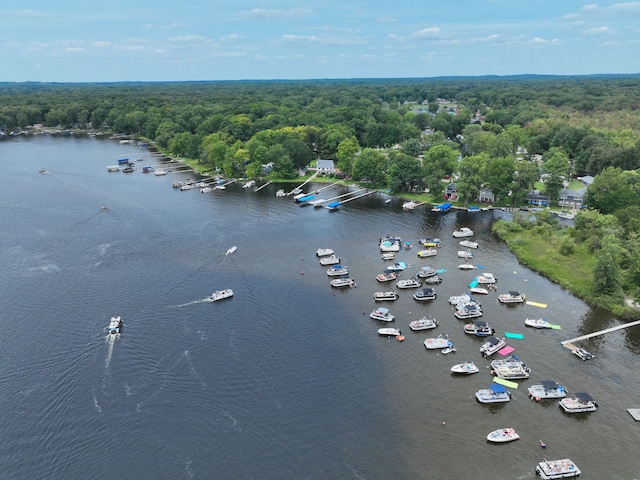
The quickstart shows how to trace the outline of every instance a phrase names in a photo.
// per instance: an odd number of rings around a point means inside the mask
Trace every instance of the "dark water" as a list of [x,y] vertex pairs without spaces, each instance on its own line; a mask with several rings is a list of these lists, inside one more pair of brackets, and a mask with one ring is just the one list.
[[[0,219],[0,321],[4,334],[0,339],[0,477],[10,479],[218,478],[222,479],[339,478],[533,479],[535,464],[544,458],[573,458],[587,479],[639,479],[637,448],[639,429],[625,409],[640,406],[638,394],[639,329],[622,330],[583,343],[597,358],[583,363],[560,345],[560,341],[619,323],[607,313],[594,311],[562,289],[525,268],[490,233],[491,224],[502,212],[434,214],[424,207],[403,213],[400,199],[387,204],[378,194],[345,204],[338,212],[296,206],[290,198],[275,198],[276,184],[257,192],[233,185],[219,192],[179,191],[170,185],[187,174],[106,173],[120,155],[147,158],[147,151],[106,139],[41,137],[0,142],[2,180]],[[477,273],[456,270],[458,245],[450,232],[465,224],[476,231],[480,247],[473,261],[498,277],[498,293],[518,288],[528,299],[548,304],[547,310],[527,305],[506,307],[497,303],[495,294],[482,298],[486,319],[499,331],[524,333],[524,339],[508,342],[534,372],[514,393],[515,401],[496,407],[476,403],[474,392],[491,384],[488,362],[477,352],[482,340],[465,336],[446,299],[461,292]],[[430,234],[446,241],[436,258],[418,259],[414,250],[397,255],[411,265],[404,278],[424,265],[447,269],[435,303],[419,304],[407,293],[389,307],[407,338],[403,343],[377,336],[380,325],[368,318],[374,292],[382,289],[374,277],[384,267],[376,243],[388,232],[414,243]],[[572,392],[587,391],[599,402],[598,412],[579,416],[563,414],[556,402],[534,403],[527,398],[526,387],[543,379],[558,380]],[[358,283],[356,288],[336,292],[314,254],[320,248],[333,247]],[[423,339],[447,332],[459,349],[454,356],[424,350]],[[491,430],[512,425],[522,438],[508,445],[488,445],[485,438]],[[441,323],[436,331],[413,333],[407,323],[425,314],[435,315]],[[562,326],[562,330],[539,331],[524,328],[524,318],[542,316]],[[468,359],[480,366],[481,373],[462,378],[449,374],[450,366]],[[126,325],[120,338],[108,342],[105,328],[112,315],[121,315]],[[233,288],[234,298],[213,304],[202,301],[215,289]],[[324,198],[343,193],[336,188],[322,192]],[[239,247],[234,255],[223,255],[232,244]],[[549,446],[544,452],[537,444],[540,438]]]

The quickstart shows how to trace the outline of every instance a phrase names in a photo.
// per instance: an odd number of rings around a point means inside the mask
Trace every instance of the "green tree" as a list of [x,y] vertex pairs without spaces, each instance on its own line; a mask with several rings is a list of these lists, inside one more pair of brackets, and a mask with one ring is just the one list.
[[418,159],[403,153],[397,152],[393,152],[389,154],[389,166],[387,178],[387,186],[394,190],[407,190],[412,186],[421,182],[423,177],[422,165]]
[[543,157],[543,161],[542,172],[546,174],[545,183],[545,192],[553,199],[557,199],[565,181],[569,177],[570,163],[567,153],[562,148],[556,147],[552,147]]
[[374,149],[369,148],[365,148],[356,158],[353,169],[353,178],[360,181],[370,182],[376,186],[383,186],[386,178],[386,172],[388,161],[386,156]]
[[521,205],[524,201],[528,193],[533,190],[540,176],[539,169],[536,164],[526,161],[520,161],[516,167],[517,169],[514,174],[511,186],[511,193],[512,204],[517,205]]
[[515,161],[511,158],[495,158],[490,160],[483,172],[486,184],[484,185],[490,188],[496,199],[503,200],[507,197],[511,189],[516,167]]
[[435,195],[441,194],[444,188],[442,181],[446,175],[452,176],[458,169],[458,158],[459,154],[457,150],[450,146],[446,145],[436,145],[425,152],[423,159],[423,174],[427,185],[431,193]]
[[338,146],[336,156],[338,161],[336,166],[341,171],[347,174],[352,174],[354,160],[356,153],[361,149],[355,137],[349,137],[342,140]]
[[459,167],[459,171],[460,177],[456,180],[457,193],[459,198],[464,201],[464,205],[468,207],[469,201],[475,201],[479,196],[479,192],[485,181],[484,173],[490,161],[490,157],[485,152],[477,155],[464,157],[460,162]]
[[621,285],[622,287],[620,261],[623,250],[618,239],[613,235],[609,234],[602,237],[601,247],[596,257],[596,262],[594,268],[594,292],[599,296],[611,296],[618,297],[622,295]]

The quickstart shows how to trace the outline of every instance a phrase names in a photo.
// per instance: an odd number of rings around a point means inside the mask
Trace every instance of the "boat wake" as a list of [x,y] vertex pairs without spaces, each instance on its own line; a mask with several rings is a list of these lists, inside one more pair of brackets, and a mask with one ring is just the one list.
[[211,303],[213,300],[209,297],[205,297],[207,298],[192,301],[187,303],[176,305],[170,308],[178,308],[192,305],[202,303]]
[[105,364],[105,368],[109,368],[110,362],[112,356],[113,350],[115,343],[115,338],[118,335],[114,335],[108,334],[105,340],[108,344],[108,349],[107,356]]

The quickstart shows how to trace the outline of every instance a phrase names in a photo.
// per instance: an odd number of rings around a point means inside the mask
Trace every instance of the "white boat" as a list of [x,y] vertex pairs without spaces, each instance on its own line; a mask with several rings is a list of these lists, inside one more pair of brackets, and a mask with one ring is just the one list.
[[406,263],[402,262],[398,262],[386,268],[386,271],[390,272],[394,272],[401,271],[407,268],[407,267]]
[[419,204],[413,201],[410,201],[408,202],[403,203],[402,208],[405,210],[412,210]]
[[394,272],[384,272],[376,276],[376,280],[379,282],[386,282],[391,281],[397,279],[397,274]]
[[386,252],[381,255],[382,260],[391,260],[395,259],[395,253],[393,252]]
[[255,182],[254,180],[250,180],[248,181],[242,185],[242,188],[245,189],[253,188],[255,186]]
[[316,255],[317,257],[321,257],[330,256],[334,254],[334,250],[333,250],[329,248],[321,248],[316,251]]
[[401,250],[401,241],[396,239],[392,240],[384,238],[386,239],[381,239],[379,246],[381,252],[397,252]]
[[284,189],[280,189],[276,192],[275,196],[278,197],[285,197],[286,195]]
[[441,353],[447,355],[445,354],[454,353],[458,350],[457,349],[454,344],[450,341],[449,342],[448,346],[443,349],[442,349]]
[[492,383],[488,389],[482,389],[476,392],[475,395],[478,401],[482,403],[496,403],[509,402],[512,396],[510,392],[506,390],[506,389],[503,385]]
[[372,311],[370,314],[370,318],[376,320],[388,322],[394,321],[396,317],[392,315],[387,308],[376,308],[378,309]]
[[455,373],[464,374],[469,374],[478,373],[479,369],[474,362],[470,361],[465,361],[465,362],[455,365],[451,368],[451,372]]
[[548,480],[566,478],[576,477],[580,475],[581,471],[573,461],[567,458],[568,459],[552,460],[550,461],[545,459],[541,462],[539,462],[535,469],[537,475],[543,480]]
[[481,309],[477,304],[473,303],[468,303],[470,304],[460,305],[456,307],[456,311],[454,312],[454,316],[459,319],[464,320],[473,318],[477,318],[482,317],[483,313]]
[[498,429],[491,432],[487,435],[487,441],[495,443],[504,443],[516,440],[518,440],[520,437],[513,428],[501,428],[503,429]]
[[562,398],[566,397],[566,388],[556,382],[547,380],[541,382],[541,384],[533,385],[528,388],[528,392],[530,397],[537,400],[544,399],[551,399]]
[[455,230],[452,235],[457,238],[464,237],[470,237],[474,235],[474,231],[467,227],[462,227],[458,230]]
[[340,262],[340,258],[332,254],[332,255],[324,257],[322,257],[319,261],[320,265],[325,266],[339,264]]
[[474,302],[472,296],[467,292],[464,293],[460,295],[449,296],[449,303],[452,305],[465,305]]
[[480,287],[471,287],[469,290],[471,293],[478,294],[486,295],[489,293],[487,289]]
[[437,271],[433,268],[429,266],[424,266],[418,271],[417,276],[420,278],[426,278],[437,275]]
[[457,254],[458,258],[464,258],[469,259],[473,258],[474,255],[473,254],[470,250],[465,250],[461,251],[457,251]]
[[210,301],[218,301],[224,299],[229,298],[233,296],[233,292],[232,289],[226,289],[224,290],[216,291],[212,293],[212,294],[209,298]]
[[419,250],[416,255],[420,258],[425,258],[437,255],[438,251],[437,248],[431,247],[430,248],[423,250]]
[[560,218],[572,220],[576,218],[576,215],[573,213],[568,211],[562,210],[562,211],[557,213],[557,216]]
[[207,193],[212,191],[213,189],[212,187],[208,186],[207,187],[201,188],[200,191],[202,193]]
[[111,317],[110,322],[108,328],[108,333],[111,335],[119,335],[121,332],[122,321],[120,316],[113,316],[115,317]]
[[464,247],[469,248],[477,249],[478,247],[478,242],[470,240],[462,240],[464,241],[460,241],[459,244]]
[[418,288],[422,286],[422,284],[417,278],[413,277],[412,278],[399,280],[396,284],[397,288],[403,289]]
[[401,335],[401,331],[399,329],[395,328],[381,328],[379,329],[378,330],[378,334],[382,336],[399,336]]
[[413,298],[418,301],[427,301],[434,300],[437,298],[437,294],[434,289],[430,287],[426,287],[421,290],[416,292],[413,294]]
[[[116,172],[120,170],[120,166],[116,165],[112,165],[114,166],[107,166],[107,171],[110,172]],[[41,173],[45,173],[46,171],[44,172],[39,172]]]
[[572,353],[577,356],[583,360],[588,360],[593,359],[595,355],[592,353],[582,348],[580,348],[572,350]]
[[427,237],[419,240],[420,244],[426,247],[440,247],[442,246],[442,242],[440,238],[436,237]]
[[524,379],[529,378],[531,370],[526,364],[521,361],[515,356],[509,356],[508,358],[495,360],[491,362],[492,371],[494,375],[505,380]]
[[167,175],[167,171],[165,170],[159,169],[161,170],[155,170],[154,173],[155,176],[162,176]]
[[563,398],[560,402],[560,406],[566,413],[580,413],[597,411],[597,404],[591,396],[588,393],[580,392],[574,394],[574,396],[570,398]]
[[480,347],[480,353],[485,357],[491,356],[499,350],[506,346],[506,342],[504,339],[500,339],[494,336],[488,338],[486,342]]
[[457,268],[463,270],[467,270],[476,269],[477,267],[471,264],[467,263],[463,264],[461,264],[457,266]]
[[373,296],[374,300],[377,301],[393,301],[398,300],[399,296],[396,292],[392,291],[388,291],[384,292],[380,291],[381,292],[375,292]]
[[481,337],[490,336],[494,334],[495,330],[491,327],[490,327],[486,321],[477,320],[472,323],[464,325],[464,333]]
[[498,295],[498,301],[502,303],[522,303],[526,300],[526,295],[521,293],[517,291],[510,291],[507,293]]
[[433,338],[427,338],[423,343],[426,349],[443,349],[449,347],[450,341],[446,334],[441,334],[437,337]]
[[336,264],[328,269],[327,271],[327,275],[330,276],[339,276],[348,275],[349,273],[348,266],[343,266],[339,264]]
[[228,255],[232,254],[237,251],[237,246],[233,246],[226,251],[226,255]]
[[493,274],[489,273],[483,273],[483,274],[477,277],[476,278],[478,284],[495,284],[497,281],[497,279]]
[[425,316],[420,319],[412,321],[409,325],[412,331],[416,331],[432,329],[438,327],[438,321],[434,318],[427,317]]
[[346,278],[337,278],[330,281],[330,285],[333,287],[339,288],[346,287],[352,287],[355,283],[353,279],[348,277],[344,277]]
[[524,324],[527,326],[534,328],[543,329],[547,329],[551,328],[550,323],[545,319],[547,318],[541,317],[543,318],[535,319],[528,319],[530,318],[525,319]]
[[437,285],[441,283],[442,283],[442,278],[441,278],[438,276],[431,276],[424,279],[423,283],[429,285]]

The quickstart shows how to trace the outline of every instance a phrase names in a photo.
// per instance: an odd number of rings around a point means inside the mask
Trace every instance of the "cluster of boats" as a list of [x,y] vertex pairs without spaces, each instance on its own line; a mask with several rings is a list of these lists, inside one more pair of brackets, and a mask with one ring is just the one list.
[[326,272],[329,277],[338,277],[330,280],[330,286],[337,288],[350,287],[356,286],[355,280],[349,277],[349,267],[341,264],[340,258],[336,256],[334,251],[329,248],[321,248],[316,251],[316,255],[319,259],[320,266],[330,266]]

